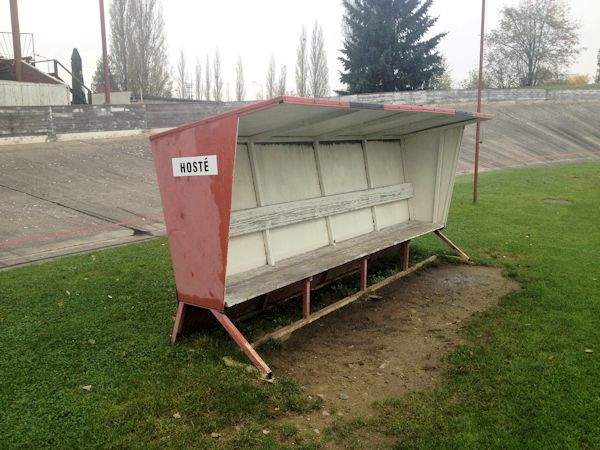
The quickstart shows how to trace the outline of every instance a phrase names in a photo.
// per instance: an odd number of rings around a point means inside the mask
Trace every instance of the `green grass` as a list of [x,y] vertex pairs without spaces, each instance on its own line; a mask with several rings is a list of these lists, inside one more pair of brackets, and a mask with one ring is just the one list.
[[[349,443],[366,432],[381,432],[395,437],[400,448],[600,448],[600,164],[592,164],[547,169],[514,170],[482,174],[479,201],[475,206],[470,201],[472,177],[458,179],[447,234],[480,262],[505,266],[507,274],[521,282],[522,289],[503,298],[500,304],[469,325],[465,331],[467,343],[449,356],[443,386],[432,392],[389,401],[377,407],[378,413],[367,423],[347,424],[333,435],[346,435],[344,442]],[[432,252],[441,252],[445,249],[428,237],[420,245]],[[574,201],[571,205],[546,204],[545,198],[566,199]]]
[[[246,361],[223,331],[216,330],[170,345],[168,340],[175,308],[175,295],[169,256],[164,240],[154,241],[0,273],[0,448],[37,448],[136,447],[164,448],[316,448],[319,444],[291,425],[273,425],[273,418],[304,412],[316,405],[307,403],[295,381],[280,377],[273,385],[256,380],[243,370],[225,366],[220,357],[227,355]],[[397,448],[600,448],[600,164],[482,173],[479,204],[470,204],[471,176],[457,181],[447,235],[482,263],[502,265],[523,287],[465,328],[466,345],[449,355],[443,385],[433,392],[390,400],[376,407],[372,417],[331,428],[321,438],[348,447],[361,436],[379,432],[397,439]],[[437,239],[430,237],[417,241],[416,248],[421,254],[449,252]],[[544,204],[544,198],[565,198],[575,202],[569,205]],[[220,440],[210,438],[213,431],[224,433]]]

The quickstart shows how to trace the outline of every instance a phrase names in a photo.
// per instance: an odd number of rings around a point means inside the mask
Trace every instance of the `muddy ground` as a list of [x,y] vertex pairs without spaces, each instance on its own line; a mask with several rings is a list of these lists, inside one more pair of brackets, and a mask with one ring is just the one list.
[[398,397],[408,393],[430,389],[440,382],[444,356],[462,342],[461,327],[476,314],[496,304],[502,296],[519,287],[517,283],[502,276],[500,269],[468,265],[444,265],[419,271],[376,292],[379,297],[357,302],[334,313],[294,333],[281,348],[261,352],[277,377],[284,374],[298,380],[308,399],[323,399],[323,408],[301,417],[287,417],[285,421],[294,421],[300,429],[318,433],[338,417],[346,419],[369,413],[374,401]]

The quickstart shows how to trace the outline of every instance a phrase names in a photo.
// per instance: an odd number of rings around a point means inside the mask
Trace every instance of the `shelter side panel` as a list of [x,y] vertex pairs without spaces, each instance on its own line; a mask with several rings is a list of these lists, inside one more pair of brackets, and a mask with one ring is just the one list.
[[[255,145],[256,165],[259,185],[264,197],[264,205],[270,205],[320,197],[321,192],[316,161],[312,145],[290,144],[267,144],[263,145]],[[284,259],[319,248],[329,245],[328,233],[325,219],[317,219],[272,229],[269,232],[271,249],[275,262]]]
[[[371,179],[371,186],[374,188],[393,185],[405,182],[404,175],[402,152],[400,141],[369,141],[367,144],[368,166]],[[408,221],[409,217],[408,200],[402,200],[388,204],[376,206],[375,209],[377,217],[377,222],[380,229]]]
[[[228,253],[227,275],[238,273],[268,264],[265,249],[264,233],[260,232],[256,232],[240,236],[230,238]],[[237,146],[234,174],[233,188],[232,211],[254,208],[258,206],[254,182],[254,178],[248,152],[248,146],[243,144]]]
[[[322,179],[325,195],[331,195],[368,189],[365,161],[361,143],[343,143],[321,144],[320,149],[320,160],[322,172]],[[335,215],[331,217],[332,232],[335,242],[339,242],[374,231],[374,223],[371,208],[366,208],[361,210]]]
[[434,206],[436,190],[437,164],[440,139],[440,132],[432,131],[432,132],[411,136],[404,139],[403,144],[407,181],[413,184],[412,212],[413,216],[410,219],[427,222],[433,222],[434,214]]
[[202,124],[160,137],[151,142],[169,242],[179,300],[191,304],[219,310],[224,309],[224,298],[235,152],[238,116],[229,116],[218,121]]
[[440,174],[440,196],[438,204],[438,208],[434,222],[446,224],[453,191],[456,173],[464,126],[458,126],[444,130],[444,144],[442,154],[442,168]]

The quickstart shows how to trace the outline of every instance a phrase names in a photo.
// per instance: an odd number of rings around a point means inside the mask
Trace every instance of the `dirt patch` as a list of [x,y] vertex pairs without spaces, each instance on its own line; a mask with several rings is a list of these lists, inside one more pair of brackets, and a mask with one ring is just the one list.
[[544,203],[548,204],[559,205],[570,205],[575,203],[573,202],[575,201],[567,199],[548,198],[544,199]]
[[262,353],[276,375],[286,374],[300,382],[307,396],[314,399],[323,398],[323,408],[295,421],[301,429],[322,429],[340,416],[355,416],[366,413],[374,401],[432,388],[439,382],[443,357],[447,352],[461,343],[460,327],[474,314],[487,309],[498,302],[499,298],[518,287],[517,282],[503,278],[498,268],[463,265],[447,265],[420,271],[377,292],[380,299],[369,299],[353,304],[294,333],[281,349],[273,349]]

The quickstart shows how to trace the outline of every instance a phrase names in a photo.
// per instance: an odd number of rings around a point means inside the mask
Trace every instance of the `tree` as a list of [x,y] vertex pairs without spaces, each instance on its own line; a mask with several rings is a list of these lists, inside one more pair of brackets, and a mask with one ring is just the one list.
[[245,88],[244,73],[242,57],[238,55],[238,59],[236,67],[236,85],[235,89],[236,93],[236,101],[241,102],[239,101],[244,101],[245,97]]
[[[478,69],[471,69],[468,74],[467,78],[460,82],[460,89],[467,89],[474,90],[478,89],[478,84],[479,76]],[[483,88],[489,88],[490,86],[485,75],[483,78]]]
[[215,50],[215,54],[213,64],[213,76],[214,80],[213,93],[213,99],[216,101],[222,101],[223,93],[223,80],[220,53],[217,47]]
[[453,82],[451,74],[451,70],[446,58],[442,55],[442,72],[434,77],[431,82],[431,88],[437,90],[448,90],[453,88]]
[[428,15],[433,0],[342,0],[345,11],[343,19],[344,37],[341,61],[344,69],[341,75],[341,81],[346,84],[348,93],[360,93],[413,90],[430,88],[433,80],[443,72],[442,59],[436,48],[446,33],[440,33],[425,39],[438,18]]
[[182,48],[177,63],[176,85],[177,91],[177,96],[182,99],[185,99],[187,96],[187,85],[188,81],[187,64],[185,55]]
[[[102,57],[100,57],[96,64],[95,74],[94,72],[91,88],[94,93],[105,93],[104,84],[104,66]],[[114,76],[114,64],[111,57],[109,55],[109,82],[111,91],[118,91],[118,85]]]
[[160,0],[113,0],[109,11],[111,30],[110,45],[115,64],[115,77],[121,90],[130,90],[148,95],[167,96],[171,93],[171,84],[168,66],[168,50],[166,40],[162,10]]
[[277,86],[276,92],[277,96],[284,96],[286,92],[287,76],[287,69],[285,65],[281,68],[281,69]]
[[128,44],[131,37],[130,29],[127,18],[128,6],[128,0],[113,0],[110,6],[109,12],[110,28],[110,52],[113,59],[115,74],[115,80],[119,89],[124,91],[129,89],[129,71]]
[[275,58],[273,54],[271,54],[269,65],[265,82],[266,94],[267,98],[271,98],[275,97],[275,93],[277,88],[276,83],[277,83],[276,78],[276,67]]
[[600,50],[599,48],[597,55],[597,70],[594,82],[600,84]]
[[211,92],[212,80],[211,76],[210,63],[208,54],[206,55],[205,72],[205,77],[204,90],[205,100],[210,101],[211,97]]
[[316,21],[312,32],[309,62],[308,87],[308,94],[313,97],[326,97],[329,93],[329,86],[327,60],[324,45],[324,40],[322,27]]
[[568,4],[563,0],[521,0],[517,6],[504,6],[500,11],[500,25],[488,35],[487,67],[492,84],[497,87],[534,86],[542,84],[546,81],[561,78],[580,52],[578,30],[578,24],[571,18]]
[[295,70],[296,86],[297,94],[302,97],[308,96],[308,75],[309,69],[307,43],[307,33],[306,28],[304,25],[301,32],[299,44],[297,50],[297,57]]
[[202,80],[202,68],[200,60],[197,56],[196,61],[194,75],[194,92],[196,100],[201,100],[203,91]]

